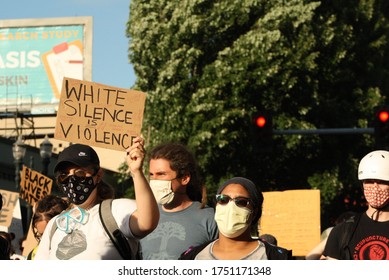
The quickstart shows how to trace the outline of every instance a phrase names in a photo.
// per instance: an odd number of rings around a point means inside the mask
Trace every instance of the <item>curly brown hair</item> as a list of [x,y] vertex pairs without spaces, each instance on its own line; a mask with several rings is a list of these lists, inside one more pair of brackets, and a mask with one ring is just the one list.
[[182,176],[188,175],[190,176],[190,180],[186,189],[187,194],[192,201],[198,201],[202,203],[202,207],[204,207],[206,203],[206,193],[205,186],[202,182],[199,170],[198,164],[193,153],[183,144],[170,142],[171,143],[165,143],[155,146],[151,151],[149,155],[150,159],[164,159],[170,162],[170,168],[177,173],[177,178],[184,177]]

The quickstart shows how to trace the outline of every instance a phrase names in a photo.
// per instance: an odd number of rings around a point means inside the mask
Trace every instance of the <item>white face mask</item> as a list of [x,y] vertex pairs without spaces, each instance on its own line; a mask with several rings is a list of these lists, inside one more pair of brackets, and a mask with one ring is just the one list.
[[250,224],[249,220],[251,215],[252,211],[246,208],[236,206],[235,202],[231,200],[228,204],[224,205],[217,204],[215,212],[215,220],[218,226],[219,231],[225,236],[230,238],[234,238],[239,236],[246,231]]
[[150,182],[149,183],[155,198],[157,202],[158,203],[163,205],[168,204],[173,201],[174,197],[174,193],[172,189],[172,184],[171,180],[150,180]]

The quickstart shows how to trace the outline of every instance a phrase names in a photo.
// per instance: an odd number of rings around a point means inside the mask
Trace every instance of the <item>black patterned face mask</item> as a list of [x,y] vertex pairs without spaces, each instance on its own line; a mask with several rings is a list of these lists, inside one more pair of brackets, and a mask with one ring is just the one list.
[[85,177],[79,177],[74,175],[70,175],[66,180],[59,184],[62,189],[63,193],[64,192],[71,202],[77,205],[84,203],[88,198],[91,193],[95,188],[96,186],[93,181],[93,176]]

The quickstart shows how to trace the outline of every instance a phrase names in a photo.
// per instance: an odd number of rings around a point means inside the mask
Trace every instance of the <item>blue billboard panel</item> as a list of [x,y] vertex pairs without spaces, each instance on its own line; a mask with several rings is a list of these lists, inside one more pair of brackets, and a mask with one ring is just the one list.
[[[85,24],[79,24],[75,24],[39,26],[28,26],[6,27],[0,28],[0,108],[9,111],[42,111],[45,113],[55,111],[59,102],[63,77],[68,77],[82,80],[86,78],[85,72],[87,60],[86,55]],[[87,54],[90,55],[91,51],[90,49]]]

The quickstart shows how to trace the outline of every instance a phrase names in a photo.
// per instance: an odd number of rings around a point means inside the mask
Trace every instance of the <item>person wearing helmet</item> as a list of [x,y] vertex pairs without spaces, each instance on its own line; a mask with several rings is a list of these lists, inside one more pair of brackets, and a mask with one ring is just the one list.
[[358,171],[358,178],[362,183],[364,193],[368,206],[366,212],[358,214],[351,219],[334,227],[329,236],[321,259],[342,259],[365,260],[389,260],[389,151],[381,150],[377,150],[369,153],[363,157],[359,164]]

